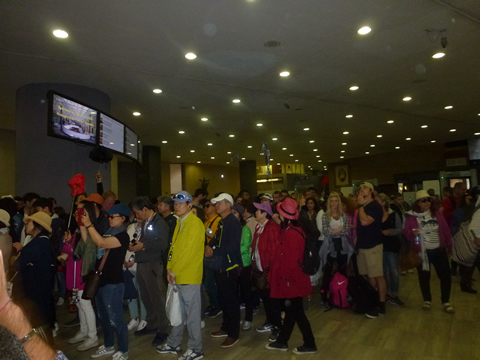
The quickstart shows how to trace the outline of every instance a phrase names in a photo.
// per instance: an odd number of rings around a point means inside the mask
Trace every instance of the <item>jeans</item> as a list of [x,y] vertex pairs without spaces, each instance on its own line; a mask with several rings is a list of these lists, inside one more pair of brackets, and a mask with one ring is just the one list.
[[82,299],[83,290],[79,290],[78,294],[80,299],[77,307],[78,309],[78,313],[80,324],[80,330],[82,334],[87,334],[88,338],[93,339],[97,338],[97,332],[96,319],[91,300]]
[[[131,299],[128,305],[129,306],[130,318],[133,319],[145,320],[146,318],[146,312],[145,307],[141,298],[141,294],[140,293],[136,274],[137,272],[130,269],[129,269],[133,276],[134,276],[133,281],[133,283],[139,295],[137,299]],[[140,306],[140,317],[139,314],[139,304]]]
[[312,348],[316,348],[315,339],[309,322],[304,312],[303,297],[296,297],[298,298],[286,299],[273,299],[279,302],[285,304],[285,317],[283,325],[277,340],[279,343],[287,345],[295,324],[297,323],[302,334],[305,347]]
[[177,285],[181,308],[184,322],[177,326],[173,327],[167,340],[167,344],[173,347],[180,346],[183,335],[185,325],[187,326],[188,338],[188,349],[203,352],[201,328],[201,284],[193,284],[191,285]]
[[241,272],[239,277],[239,281],[240,293],[242,298],[245,303],[245,321],[252,322],[253,318],[253,298],[251,281],[250,279],[252,266],[248,266],[243,268]]
[[61,298],[65,298],[67,290],[66,289],[66,272],[62,272],[58,271],[57,273],[56,271],[57,284],[59,296]]
[[[440,281],[441,291],[441,300],[443,304],[449,302],[451,287],[451,274],[448,255],[445,248],[436,248],[438,249],[426,250],[427,255],[430,266],[434,266],[438,277]],[[430,283],[431,271],[422,271],[422,264],[417,269],[419,278],[419,282],[424,301],[432,301],[432,298],[430,290]]]
[[118,350],[124,353],[128,353],[128,329],[123,317],[123,307],[124,283],[119,283],[117,284],[108,284],[101,287],[100,288],[95,298],[99,317],[101,322],[104,335],[104,343],[105,347],[114,347],[114,332],[117,334]]
[[399,270],[398,259],[399,255],[396,253],[388,251],[383,251],[383,262],[384,274],[386,278],[387,284],[387,293],[392,297],[398,296],[399,288]]
[[229,337],[233,339],[238,339],[240,330],[240,307],[238,293],[237,273],[238,269],[234,269],[226,272],[215,272],[215,278],[218,288],[218,293],[221,306],[223,313],[223,320],[221,329],[227,332]]
[[204,286],[209,298],[210,304],[210,306],[214,307],[215,309],[219,309],[220,307],[218,292],[217,285],[215,281],[215,272],[212,270],[205,268],[204,270],[205,274],[204,281]]

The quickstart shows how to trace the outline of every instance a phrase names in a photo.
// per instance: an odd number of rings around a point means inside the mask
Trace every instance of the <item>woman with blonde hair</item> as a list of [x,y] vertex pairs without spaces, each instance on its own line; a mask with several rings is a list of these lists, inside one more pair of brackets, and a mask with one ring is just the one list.
[[322,233],[324,240],[320,252],[321,265],[325,266],[323,273],[323,282],[321,291],[322,301],[322,306],[329,308],[327,300],[327,296],[329,285],[333,277],[336,262],[336,269],[345,275],[347,265],[354,250],[353,246],[349,243],[348,238],[350,231],[350,223],[347,215],[343,211],[340,194],[333,192],[329,196],[327,202],[327,210],[322,217]]

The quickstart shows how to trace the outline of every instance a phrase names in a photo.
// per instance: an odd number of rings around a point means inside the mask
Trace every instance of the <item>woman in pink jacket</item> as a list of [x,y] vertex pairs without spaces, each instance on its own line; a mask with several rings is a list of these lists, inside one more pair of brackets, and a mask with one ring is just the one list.
[[452,245],[451,233],[443,215],[434,205],[430,196],[424,189],[416,192],[416,200],[412,207],[412,211],[405,213],[404,235],[407,239],[414,247],[419,254],[423,261],[418,267],[419,282],[424,301],[423,309],[427,311],[431,309],[431,304],[432,298],[430,290],[431,264],[433,265],[440,280],[442,308],[448,313],[453,314],[454,310],[449,301],[451,289],[451,272],[449,262],[449,253],[451,253]]
[[288,198],[276,205],[281,221],[282,230],[280,234],[280,240],[277,246],[269,278],[271,288],[270,296],[283,304],[285,308],[285,319],[277,340],[265,346],[268,350],[288,351],[288,342],[296,322],[303,336],[304,344],[292,350],[296,354],[313,354],[317,352],[314,336],[309,322],[304,312],[303,299],[312,292],[310,277],[302,271],[302,267],[305,244],[305,233],[297,223],[299,214],[295,200]]

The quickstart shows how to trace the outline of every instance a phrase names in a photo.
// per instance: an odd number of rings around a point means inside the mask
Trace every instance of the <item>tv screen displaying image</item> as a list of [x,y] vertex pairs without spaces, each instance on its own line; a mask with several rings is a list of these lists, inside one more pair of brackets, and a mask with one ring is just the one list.
[[109,149],[122,153],[124,152],[124,132],[125,126],[118,121],[106,115],[107,114],[100,113],[99,130],[99,145],[103,146]]
[[127,127],[125,127],[126,131],[125,132],[125,149],[124,154],[136,160],[138,159],[138,137],[136,133],[131,130]]
[[469,156],[470,160],[480,160],[480,139],[470,139],[468,140]]
[[52,94],[50,101],[49,135],[87,143],[95,145],[97,136],[97,111],[94,109],[55,93]]

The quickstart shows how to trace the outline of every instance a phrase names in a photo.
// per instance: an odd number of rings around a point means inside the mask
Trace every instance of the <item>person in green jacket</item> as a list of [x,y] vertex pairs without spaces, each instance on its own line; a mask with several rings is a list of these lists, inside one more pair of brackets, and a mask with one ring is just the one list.
[[232,208],[232,212],[239,220],[242,225],[242,234],[240,246],[243,266],[239,277],[240,293],[241,298],[245,301],[245,319],[242,326],[242,330],[246,331],[251,329],[253,325],[253,313],[254,307],[252,294],[250,277],[251,275],[251,259],[250,248],[252,240],[252,234],[250,228],[245,223],[244,217],[243,217],[245,210],[241,204],[235,203]]

